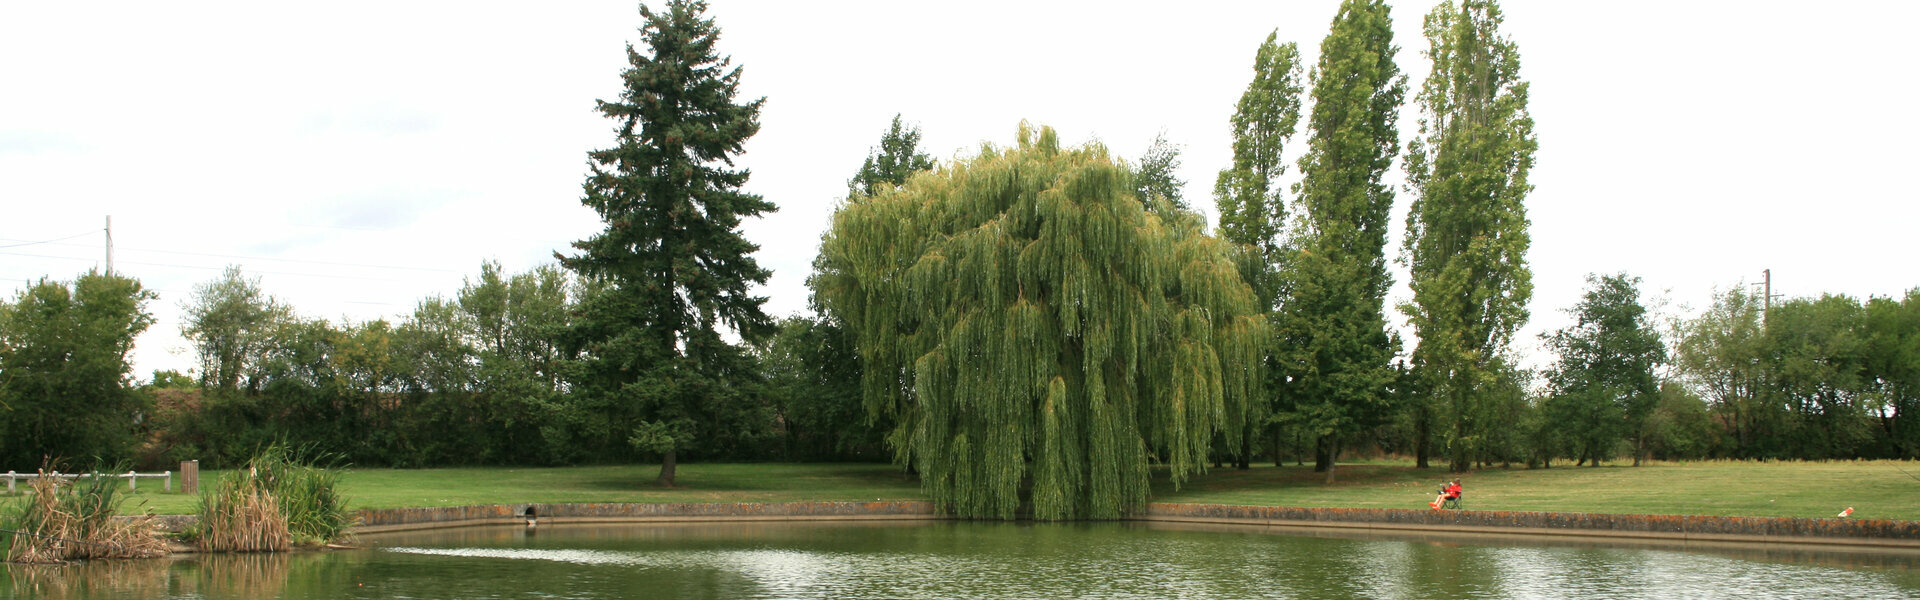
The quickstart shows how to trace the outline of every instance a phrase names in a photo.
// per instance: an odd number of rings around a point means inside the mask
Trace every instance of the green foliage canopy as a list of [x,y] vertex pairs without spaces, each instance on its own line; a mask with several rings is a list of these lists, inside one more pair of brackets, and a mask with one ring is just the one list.
[[922,135],[918,127],[903,125],[901,115],[895,114],[888,130],[882,137],[880,146],[872,150],[853,179],[849,181],[849,195],[862,197],[874,195],[882,184],[897,186],[904,184],[908,177],[915,172],[933,169],[935,161],[918,147]]
[[898,416],[889,441],[920,470],[926,490],[943,512],[971,517],[1012,518],[1025,499],[1040,519],[1113,518],[1141,505],[1148,494],[1148,463],[1164,459],[1176,482],[1202,469],[1214,431],[1258,395],[1259,365],[1267,334],[1261,307],[1237,273],[1226,243],[1203,235],[1200,218],[1167,206],[1150,214],[1133,195],[1130,175],[1098,144],[1063,150],[1052,130],[1021,127],[1015,148],[983,147],[978,156],[911,179],[907,186],[841,208],[823,245],[822,271],[812,279],[825,308],[854,333],[865,368],[864,392],[872,410]]
[[[1220,216],[1218,235],[1230,244],[1238,270],[1254,291],[1260,311],[1272,313],[1282,294],[1279,263],[1284,260],[1281,235],[1285,225],[1285,203],[1279,179],[1287,169],[1282,157],[1285,143],[1298,129],[1301,103],[1301,61],[1296,43],[1278,44],[1276,30],[1256,49],[1254,77],[1242,95],[1230,120],[1233,142],[1233,164],[1218,173],[1213,193]],[[1236,456],[1237,467],[1250,467],[1251,441],[1268,422],[1274,406],[1271,398],[1245,404],[1243,410],[1227,415],[1225,426],[1234,441],[1225,444],[1226,454]],[[1277,381],[1279,374],[1270,363],[1267,351],[1257,360],[1267,381]]]
[[1432,69],[1417,99],[1420,110],[1419,136],[1409,143],[1406,164],[1408,190],[1416,195],[1410,209],[1403,256],[1410,269],[1413,301],[1401,307],[1420,335],[1413,359],[1424,383],[1453,416],[1448,442],[1454,470],[1471,468],[1486,430],[1472,415],[1483,412],[1471,404],[1485,400],[1475,390],[1496,381],[1494,364],[1528,316],[1527,305],[1532,293],[1531,270],[1524,257],[1530,245],[1524,201],[1533,186],[1527,181],[1538,145],[1528,109],[1528,84],[1519,79],[1519,48],[1500,32],[1501,12],[1491,0],[1464,0],[1437,5],[1424,21]]
[[768,391],[779,412],[779,422],[784,431],[784,456],[790,460],[872,460],[885,457],[881,432],[885,424],[872,422],[862,403],[860,362],[850,336],[832,320],[795,316],[780,320],[778,333],[756,348],[756,355],[768,381]]
[[1391,362],[1399,347],[1385,323],[1384,300],[1392,281],[1384,254],[1394,191],[1382,181],[1398,152],[1397,118],[1407,85],[1393,61],[1395,53],[1389,7],[1380,0],[1350,0],[1344,2],[1324,42],[1312,78],[1314,102],[1309,121],[1308,151],[1299,164],[1302,174],[1291,256],[1286,263],[1286,298],[1277,314],[1280,342],[1278,353],[1286,382],[1283,403],[1290,406],[1290,418],[1318,439],[1321,465],[1329,477],[1342,440],[1387,420],[1393,407],[1392,387],[1397,375]]
[[1890,455],[1906,458],[1920,457],[1920,288],[1914,288],[1900,298],[1873,298],[1867,301],[1865,319],[1865,376],[1869,397],[1867,403],[1890,444]]
[[1868,370],[1867,352],[1866,309],[1858,300],[1842,295],[1823,295],[1818,298],[1798,298],[1775,304],[1765,316],[1764,328],[1769,352],[1762,362],[1767,364],[1775,406],[1785,406],[1793,426],[1783,443],[1789,456],[1823,459],[1856,457],[1867,451],[1874,433],[1867,406],[1879,401]]
[[601,440],[628,440],[636,450],[663,456],[660,481],[672,485],[677,450],[691,446],[704,430],[710,435],[744,403],[743,391],[734,384],[748,377],[745,352],[720,336],[719,328],[730,327],[750,342],[771,333],[774,324],[762,310],[765,298],[750,294],[749,285],[765,282],[770,274],[750,256],[759,248],[741,236],[740,220],[776,210],[773,204],[741,190],[750,173],[732,164],[757,129],[764,98],[735,104],[741,71],[715,52],[720,30],[705,13],[705,2],[673,0],[662,13],[642,6],[644,54],[628,46],[629,68],[621,74],[625,86],[619,100],[596,102],[599,112],[618,123],[615,147],[589,152],[591,172],[584,183],[583,203],[601,215],[606,229],[573,245],[580,254],[559,257],[564,267],[607,284],[584,299],[568,345],[580,359],[572,364],[572,379],[588,410],[610,415]]
[[1285,227],[1285,205],[1278,179],[1286,169],[1282,156],[1285,143],[1297,130],[1301,106],[1301,60],[1296,43],[1278,44],[1276,31],[1256,50],[1254,78],[1240,99],[1231,120],[1233,143],[1233,165],[1218,174],[1213,194],[1220,214],[1220,237],[1249,250],[1242,267],[1267,311],[1278,301],[1279,287],[1273,268],[1281,261],[1281,233]]
[[1184,200],[1184,187],[1188,181],[1179,178],[1177,173],[1181,165],[1181,146],[1166,139],[1165,132],[1159,133],[1140,159],[1135,171],[1135,182],[1134,189],[1137,196],[1149,210],[1154,210],[1154,198],[1163,198],[1180,210],[1190,210]]
[[181,329],[182,336],[191,341],[200,359],[201,378],[207,388],[230,392],[240,389],[244,380],[248,387],[257,391],[255,378],[271,343],[268,338],[279,326],[292,318],[291,309],[262,292],[258,277],[245,277],[238,266],[228,266],[218,279],[195,286],[192,296],[184,306],[186,320]]
[[1738,287],[1716,294],[1713,302],[1701,315],[1679,324],[1675,356],[1679,373],[1684,381],[1725,418],[1733,456],[1741,458],[1765,457],[1763,432],[1772,429],[1779,411],[1765,400],[1765,366],[1761,364],[1765,343],[1762,321],[1762,301]]
[[1649,420],[1662,400],[1654,368],[1667,361],[1666,348],[1646,308],[1640,303],[1639,278],[1621,274],[1588,277],[1588,289],[1572,311],[1576,324],[1544,336],[1559,358],[1547,377],[1554,391],[1548,408],[1576,457],[1597,464],[1611,455],[1613,446],[1623,438],[1633,441],[1635,465],[1644,459],[1650,437]]
[[0,301],[0,441],[0,462],[29,469],[42,465],[44,459],[97,459],[108,462],[123,461],[131,455],[136,417],[146,409],[146,397],[131,386],[131,367],[127,358],[136,337],[154,323],[145,306],[157,296],[133,279],[90,271],[69,284],[43,279],[19,293],[10,303]]

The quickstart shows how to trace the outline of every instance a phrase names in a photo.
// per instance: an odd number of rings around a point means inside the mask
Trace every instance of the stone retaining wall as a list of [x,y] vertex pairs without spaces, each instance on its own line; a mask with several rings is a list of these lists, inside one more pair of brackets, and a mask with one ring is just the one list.
[[869,502],[717,503],[680,503],[658,504],[619,503],[583,504],[527,504],[424,508],[362,509],[354,532],[365,533],[488,524],[517,524],[526,523],[529,512],[541,523],[700,521],[707,520],[825,520],[938,519],[930,502],[898,501]]
[[1659,515],[1439,510],[1322,508],[1153,503],[1133,519],[1149,521],[1191,522],[1400,531],[1454,531],[1597,537],[1642,538],[1736,542],[1834,544],[1920,548],[1920,521]]
[[[1155,503],[1127,520],[1154,522],[1183,522],[1393,532],[1452,532],[1755,543],[1798,543],[1855,546],[1876,546],[1920,549],[1920,521],[1568,513],[1497,511],[1322,508]],[[606,504],[526,504],[360,510],[354,533],[370,533],[479,525],[526,524],[529,509],[540,523],[943,519],[928,501],[877,501],[861,502]],[[164,516],[165,528],[177,530],[195,520],[190,516]]]

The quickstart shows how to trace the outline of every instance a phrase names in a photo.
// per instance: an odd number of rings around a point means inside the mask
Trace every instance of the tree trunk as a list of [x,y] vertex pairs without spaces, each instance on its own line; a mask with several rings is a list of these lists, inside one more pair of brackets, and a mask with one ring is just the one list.
[[1296,429],[1296,435],[1295,442],[1293,446],[1293,454],[1296,461],[1296,466],[1302,466],[1304,453],[1299,451],[1302,445],[1301,435]]
[[677,450],[669,450],[663,454],[661,466],[657,481],[666,487],[675,487],[675,473],[677,464],[676,460]]
[[1271,457],[1275,467],[1279,467],[1284,466],[1283,459],[1280,448],[1281,444],[1279,427],[1277,425],[1270,428],[1270,435],[1269,436]]
[[1251,466],[1251,459],[1253,455],[1253,443],[1254,439],[1258,434],[1258,428],[1250,425],[1243,433],[1236,464],[1237,470],[1249,470]]
[[1472,467],[1472,463],[1471,459],[1466,457],[1466,451],[1463,449],[1455,452],[1455,456],[1450,459],[1449,471],[1455,473],[1465,473],[1471,471]]
[[[1450,461],[1449,470],[1454,473],[1465,473],[1472,469],[1474,462],[1474,458],[1467,444],[1456,442],[1450,454]],[[1456,418],[1454,427],[1455,431],[1455,440],[1465,440],[1469,438],[1469,426],[1465,419]],[[1464,398],[1455,400],[1455,407],[1463,407],[1465,403]],[[1456,410],[1456,414],[1464,413],[1464,410]]]
[[1314,472],[1330,472],[1333,467],[1333,457],[1330,451],[1329,436],[1323,436],[1316,440],[1314,451],[1316,460]]
[[1335,483],[1335,475],[1337,464],[1337,459],[1340,449],[1338,441],[1333,435],[1321,437],[1322,454],[1325,458],[1325,475],[1324,484],[1331,484]]
[[1430,434],[1430,427],[1427,408],[1423,405],[1415,408],[1415,427],[1414,444],[1416,452],[1416,469],[1426,469],[1430,467],[1428,450]]

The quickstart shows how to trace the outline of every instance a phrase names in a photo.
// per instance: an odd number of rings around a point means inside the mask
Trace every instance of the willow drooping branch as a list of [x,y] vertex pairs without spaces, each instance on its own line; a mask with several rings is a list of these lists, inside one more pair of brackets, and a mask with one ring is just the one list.
[[853,332],[865,369],[863,391],[869,411],[899,425],[888,437],[899,456],[918,467],[929,494],[943,512],[967,517],[1012,518],[1025,500],[1040,519],[1113,518],[1145,504],[1151,462],[1165,461],[1176,483],[1203,469],[1214,434],[1240,435],[1222,423],[1259,395],[1259,364],[1268,335],[1259,302],[1236,270],[1231,245],[1204,235],[1201,217],[1168,205],[1149,213],[1133,195],[1130,172],[1097,144],[1062,150],[1053,130],[1022,125],[1015,148],[984,146],[978,156],[850,200],[839,210],[824,241],[814,285],[825,308]]

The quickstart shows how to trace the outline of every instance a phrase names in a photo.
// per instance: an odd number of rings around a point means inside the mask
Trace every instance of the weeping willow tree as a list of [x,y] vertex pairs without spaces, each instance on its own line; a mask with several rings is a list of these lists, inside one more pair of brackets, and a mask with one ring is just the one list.
[[1131,173],[1097,144],[1062,150],[1053,131],[1022,125],[1015,148],[984,146],[978,155],[844,204],[824,240],[813,285],[823,307],[852,330],[865,368],[862,394],[872,418],[897,425],[888,438],[898,457],[917,468],[929,495],[943,513],[976,518],[1013,518],[1026,502],[1038,519],[1114,518],[1142,505],[1148,496],[1150,463],[1165,462],[1175,483],[1203,469],[1214,432],[1237,436],[1224,422],[1258,395],[1261,353],[1268,334],[1259,302],[1238,273],[1226,243],[1204,235],[1202,218],[1166,204],[1150,212],[1134,196]]

